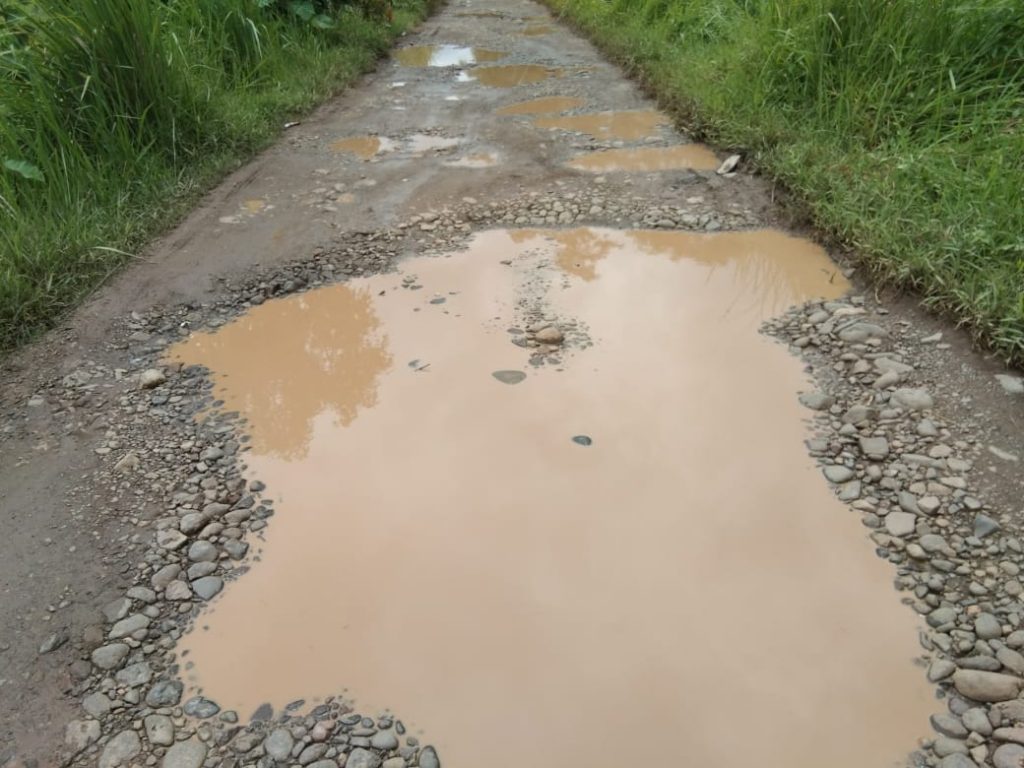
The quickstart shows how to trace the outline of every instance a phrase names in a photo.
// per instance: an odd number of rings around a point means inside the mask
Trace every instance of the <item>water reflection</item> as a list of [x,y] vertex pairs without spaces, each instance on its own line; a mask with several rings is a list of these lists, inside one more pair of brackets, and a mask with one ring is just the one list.
[[217,396],[248,419],[254,450],[293,460],[306,456],[315,418],[325,413],[336,426],[348,426],[362,410],[376,405],[378,377],[393,364],[368,290],[339,285],[260,305],[220,330],[195,334],[172,351],[172,359],[189,364],[200,364],[212,370]]

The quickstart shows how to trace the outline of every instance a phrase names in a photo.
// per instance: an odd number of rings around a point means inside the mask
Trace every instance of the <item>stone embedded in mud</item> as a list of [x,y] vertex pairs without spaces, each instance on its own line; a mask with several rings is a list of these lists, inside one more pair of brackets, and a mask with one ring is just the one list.
[[145,716],[144,723],[144,727],[148,740],[152,745],[159,746],[169,746],[174,743],[174,729],[173,722],[169,716],[157,714]]
[[154,368],[143,371],[139,377],[139,385],[141,389],[152,389],[166,382],[166,375],[162,369]]
[[186,741],[182,741],[175,744],[168,749],[163,759],[162,768],[201,768],[206,758],[207,748],[203,742],[194,737]]
[[554,326],[548,326],[538,331],[535,335],[535,340],[544,344],[557,345],[562,343],[564,339],[563,333]]
[[73,720],[65,726],[64,743],[73,754],[77,754],[99,739],[101,732],[100,723],[96,720]]
[[135,756],[139,754],[142,748],[141,740],[134,730],[127,729],[119,732],[108,741],[101,754],[98,763],[98,768],[125,768]]
[[953,676],[953,684],[957,691],[962,695],[975,701],[990,703],[1007,701],[1016,698],[1024,685],[1024,680],[1014,676],[994,672],[960,669]]
[[499,370],[492,373],[493,377],[502,383],[511,385],[521,383],[527,377],[525,372],[516,370]]
[[210,600],[222,590],[223,586],[223,581],[220,577],[212,576],[206,576],[196,580],[192,583],[192,587],[196,595],[204,600]]
[[179,703],[183,690],[183,685],[180,681],[174,680],[160,680],[148,692],[145,699],[147,706],[155,708],[175,706]]
[[346,768],[380,768],[383,759],[376,753],[363,748],[354,748],[350,754],[346,762]]
[[220,707],[214,702],[199,695],[188,700],[185,704],[183,709],[187,715],[201,719],[205,719],[215,715],[220,711]]
[[130,650],[128,645],[121,643],[113,643],[101,647],[94,650],[91,655],[91,659],[94,665],[104,670],[111,670],[119,667],[127,656]]
[[894,404],[912,411],[923,410],[929,409],[934,405],[934,401],[928,391],[922,388],[914,389],[899,389],[894,392],[891,399]]

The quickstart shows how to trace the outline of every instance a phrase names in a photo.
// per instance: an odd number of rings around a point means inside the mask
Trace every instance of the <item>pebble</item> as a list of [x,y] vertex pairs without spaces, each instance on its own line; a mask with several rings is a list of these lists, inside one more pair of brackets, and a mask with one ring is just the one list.
[[152,679],[152,672],[147,662],[138,662],[127,666],[117,672],[115,678],[119,684],[129,687],[135,687],[146,684]]
[[987,516],[982,514],[977,514],[974,519],[973,528],[974,535],[980,539],[985,537],[999,530],[1000,526],[998,522]]
[[894,392],[892,396],[892,401],[897,405],[911,411],[926,410],[932,408],[934,404],[934,400],[928,391],[922,388],[914,389],[899,389]]
[[141,740],[135,731],[130,729],[125,729],[114,735],[106,744],[100,756],[98,763],[98,768],[126,768],[131,760],[140,753],[142,746]]
[[823,473],[830,482],[837,484],[845,483],[853,478],[854,474],[853,470],[841,465],[830,465],[823,468]]
[[976,616],[974,624],[976,636],[984,640],[991,640],[1002,636],[1002,629],[1000,624],[996,617],[989,613],[981,613]]
[[499,370],[493,372],[492,376],[500,382],[506,384],[514,385],[522,382],[526,377],[526,372],[515,370]]
[[[380,768],[382,763],[382,758],[376,753],[363,748],[355,748],[349,755],[346,764],[346,768]],[[423,768],[422,762],[420,768]]]
[[119,621],[113,625],[108,635],[109,639],[118,639],[126,637],[149,627],[150,621],[148,616],[141,614],[134,614]]
[[130,650],[128,645],[121,643],[113,643],[97,648],[91,653],[91,659],[93,664],[103,670],[111,670],[121,666],[128,654]]
[[916,521],[916,516],[908,512],[894,511],[885,516],[885,528],[892,536],[903,537],[911,534],[915,531]]
[[995,378],[1006,393],[1013,395],[1019,395],[1024,394],[1024,378],[1005,374],[996,374]]
[[100,723],[96,720],[72,720],[65,726],[64,740],[65,744],[73,754],[77,754],[98,740],[101,734]]
[[88,695],[83,699],[82,704],[83,709],[90,715],[95,718],[100,718],[107,714],[111,709],[112,705],[109,698],[101,692],[95,692]]
[[166,382],[166,376],[163,370],[158,368],[151,368],[142,372],[139,377],[139,385],[141,389],[152,389]]
[[964,754],[954,753],[943,758],[939,763],[938,768],[978,768],[977,764]]
[[419,768],[440,768],[440,762],[433,746],[425,746],[421,752],[418,763]]
[[953,676],[953,683],[957,691],[965,697],[981,702],[1001,702],[1016,698],[1021,690],[1023,681],[1019,678],[1012,676],[993,672],[959,669]]
[[160,680],[148,692],[145,698],[145,702],[147,706],[155,708],[176,706],[180,701],[183,691],[183,684],[177,680]]
[[289,730],[285,728],[275,728],[267,737],[263,743],[263,747],[269,757],[278,762],[284,762],[290,757],[294,742],[293,738]]
[[168,746],[174,743],[174,727],[171,718],[165,715],[155,714],[147,716],[144,720],[144,726],[148,741],[152,744],[158,746]]
[[183,709],[187,715],[201,719],[205,719],[214,716],[220,711],[220,707],[214,702],[201,696],[197,696],[188,700],[185,704]]
[[386,751],[396,749],[399,745],[398,737],[390,731],[379,731],[371,737],[370,745],[375,749]]
[[1024,746],[1011,743],[1002,745],[996,749],[992,757],[994,768],[1022,768],[1024,765]]
[[177,742],[167,750],[162,762],[162,768],[201,768],[206,758],[207,748],[205,744],[195,737],[186,741]]
[[222,590],[224,583],[220,577],[212,576],[205,576],[192,582],[192,587],[196,595],[204,600],[210,600]]

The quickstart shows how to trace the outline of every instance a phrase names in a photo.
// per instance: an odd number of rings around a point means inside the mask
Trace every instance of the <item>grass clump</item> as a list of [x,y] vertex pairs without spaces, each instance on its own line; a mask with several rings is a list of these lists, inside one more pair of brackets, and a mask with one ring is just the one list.
[[698,132],[719,144],[748,150],[759,166],[795,192],[820,227],[858,250],[879,278],[920,292],[926,305],[969,327],[977,340],[1016,364],[1024,363],[1024,7],[1018,0],[659,0],[548,0],[549,5],[575,22],[607,50],[645,77],[661,98]]
[[422,15],[433,0],[398,0],[393,8],[382,0],[194,0],[0,0],[0,350],[10,349],[46,327],[130,257],[129,252],[178,218],[206,187],[277,134],[286,116],[309,109],[367,68],[387,48],[395,36]]

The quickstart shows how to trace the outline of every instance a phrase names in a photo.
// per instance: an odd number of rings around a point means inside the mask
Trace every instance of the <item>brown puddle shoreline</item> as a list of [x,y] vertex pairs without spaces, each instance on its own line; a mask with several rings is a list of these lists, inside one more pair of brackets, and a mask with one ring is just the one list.
[[[807,432],[795,394],[807,384],[798,360],[758,332],[761,322],[810,297],[837,297],[847,287],[820,247],[775,231],[695,233],[577,229],[486,231],[450,259],[409,258],[398,273],[360,279],[265,303],[215,332],[195,334],[172,351],[173,360],[210,367],[217,397],[249,420],[249,474],[266,482],[278,510],[259,560],[211,606],[180,646],[195,665],[191,687],[244,715],[261,706],[346,692],[366,709],[391,710],[430,736],[447,768],[492,763],[496,744],[508,763],[603,768],[662,762],[671,743],[635,734],[666,734],[685,747],[688,763],[716,768],[858,768],[899,764],[934,707],[931,688],[911,661],[919,654],[913,620],[892,593],[887,567],[865,547],[860,526],[833,496],[802,447]],[[531,367],[528,329],[548,325],[564,330],[565,347],[551,346],[543,367]],[[492,373],[521,370],[519,384],[502,384]]]

